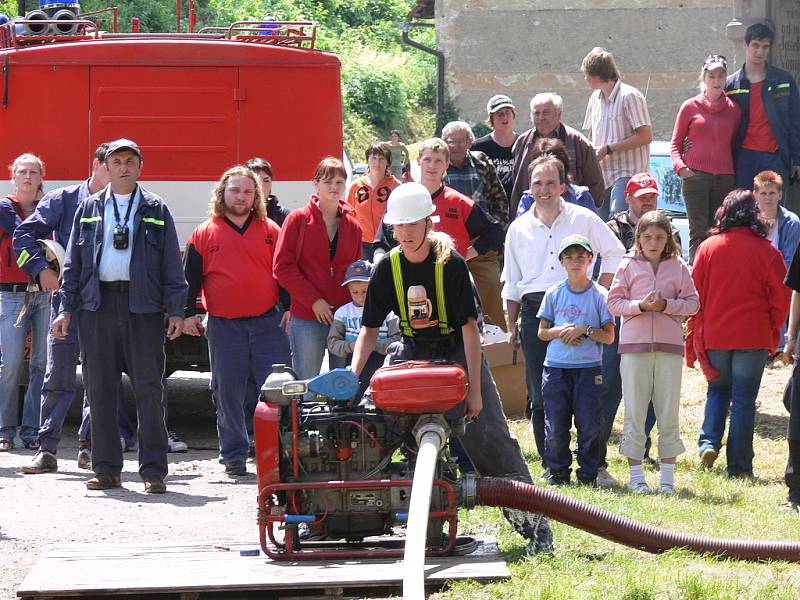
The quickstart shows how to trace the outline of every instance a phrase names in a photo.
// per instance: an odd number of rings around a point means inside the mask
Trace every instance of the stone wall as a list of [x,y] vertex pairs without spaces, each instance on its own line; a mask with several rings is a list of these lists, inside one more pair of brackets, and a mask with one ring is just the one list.
[[[517,130],[525,130],[529,125],[528,102],[535,93],[554,90],[564,97],[564,121],[580,129],[590,91],[580,71],[581,60],[594,46],[602,46],[613,52],[623,80],[646,93],[656,139],[669,139],[678,109],[683,100],[696,94],[699,73],[705,56],[714,52],[732,56],[733,46],[725,30],[733,15],[732,0],[436,0],[437,45],[446,55],[446,87],[462,118],[473,123],[486,119],[485,105],[489,97],[497,93],[507,93],[518,108]],[[785,5],[799,6],[797,0],[786,0]]]

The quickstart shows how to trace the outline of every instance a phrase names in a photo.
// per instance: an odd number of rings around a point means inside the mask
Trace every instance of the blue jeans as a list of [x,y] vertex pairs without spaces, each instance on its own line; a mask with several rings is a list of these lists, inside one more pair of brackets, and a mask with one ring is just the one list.
[[520,340],[525,360],[526,381],[528,393],[531,405],[531,423],[537,450],[544,466],[545,438],[545,426],[544,407],[542,397],[542,372],[548,343],[538,338],[539,319],[537,315],[544,293],[531,293],[524,296],[521,303],[521,321]]
[[[291,349],[292,366],[301,381],[309,379],[319,374],[327,347],[327,337],[330,326],[314,320],[308,320],[292,317],[290,327],[289,338]],[[346,359],[329,353],[329,369],[345,367]]]
[[731,413],[727,447],[727,471],[729,476],[752,475],[754,421],[755,403],[768,354],[766,350],[708,350],[707,354],[712,366],[720,372],[720,376],[708,385],[704,420],[700,430],[698,446],[699,453],[710,447],[719,452],[730,405]]
[[40,399],[45,372],[47,339],[50,317],[50,294],[41,292],[32,294],[27,311],[19,328],[14,326],[23,307],[25,292],[0,292],[0,346],[2,350],[0,361],[0,439],[13,440],[16,433],[18,421],[18,402],[19,386],[23,375],[25,343],[29,329],[32,337],[28,383],[24,400],[20,438],[24,444],[36,441],[39,427]]
[[627,210],[627,200],[625,194],[625,189],[631,177],[621,177],[614,181],[613,184],[606,189],[602,206],[598,209],[597,214],[602,218],[604,222],[609,220],[611,215]]
[[210,347],[211,364],[213,376],[213,399],[216,410],[220,453],[221,461],[227,463],[247,460],[253,415],[261,387],[269,374],[273,364],[286,364],[290,357],[289,345],[285,334],[279,326],[281,315],[274,309],[260,316],[232,319],[209,316],[207,334]]

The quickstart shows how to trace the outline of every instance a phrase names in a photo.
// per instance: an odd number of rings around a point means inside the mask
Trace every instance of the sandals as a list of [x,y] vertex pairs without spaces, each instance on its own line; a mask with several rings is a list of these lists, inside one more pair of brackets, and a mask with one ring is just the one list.
[[14,440],[7,439],[3,439],[1,440],[0,441],[0,452],[6,452],[11,450],[14,448],[13,441]]

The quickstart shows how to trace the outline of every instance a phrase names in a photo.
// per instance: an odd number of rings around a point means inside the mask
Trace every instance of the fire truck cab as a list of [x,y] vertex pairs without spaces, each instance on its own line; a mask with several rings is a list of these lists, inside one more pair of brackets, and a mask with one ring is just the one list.
[[[195,33],[138,34],[100,31],[96,23],[78,15],[74,33],[61,33],[72,22],[67,20],[41,32],[47,21],[40,21],[36,36],[24,29],[26,21],[12,21],[0,27],[0,165],[9,165],[20,153],[31,152],[41,157],[46,165],[45,191],[88,178],[94,150],[102,142],[123,137],[135,140],[143,151],[142,185],[164,198],[175,218],[179,239],[184,243],[193,229],[206,218],[212,188],[224,170],[258,155],[272,162],[275,178],[273,190],[285,207],[294,208],[306,204],[315,166],[323,156],[342,156],[342,115],[339,61],[334,55],[314,50],[315,24],[306,22],[244,22],[225,27],[208,28]],[[167,367],[207,369],[203,355],[186,355]],[[0,194],[12,191],[7,177],[1,177]]]

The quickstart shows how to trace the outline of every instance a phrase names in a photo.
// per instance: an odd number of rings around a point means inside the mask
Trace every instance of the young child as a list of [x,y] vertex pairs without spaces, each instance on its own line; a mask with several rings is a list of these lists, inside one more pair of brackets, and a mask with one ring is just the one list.
[[[343,286],[347,286],[353,301],[336,309],[327,339],[327,346],[330,353],[337,356],[344,357],[349,365],[351,361],[355,342],[360,331],[365,299],[373,268],[369,261],[357,260],[350,265],[346,271]],[[375,350],[370,356],[360,378],[362,387],[359,391],[360,396],[368,385],[373,373],[383,364],[388,346],[392,343],[400,340],[401,336],[398,318],[391,311],[380,327]]]
[[670,220],[658,210],[643,214],[636,226],[634,248],[620,263],[608,295],[608,306],[613,315],[622,317],[619,345],[621,378],[624,401],[624,424],[620,453],[628,458],[630,473],[629,489],[636,493],[648,493],[652,491],[645,480],[642,465],[645,448],[645,421],[650,400],[654,406],[658,428],[658,446],[661,478],[660,489],[662,494],[675,495],[674,476],[676,456],[686,451],[679,432],[679,407],[682,371],[683,342],[682,319],[695,314],[699,308],[699,297],[687,266],[680,257],[680,249],[674,238]]
[[593,253],[589,240],[582,235],[574,234],[563,238],[559,250],[559,259],[569,278],[547,289],[537,316],[540,320],[538,336],[542,341],[549,341],[544,366],[542,385],[545,421],[545,442],[544,459],[550,474],[546,478],[553,486],[569,483],[571,470],[570,432],[573,416],[577,432],[577,459],[579,467],[576,474],[581,483],[595,486],[600,460],[600,445],[602,437],[602,405],[601,344],[611,344],[614,339],[614,323],[606,305],[606,292],[601,286],[591,281],[587,273],[592,261]]

